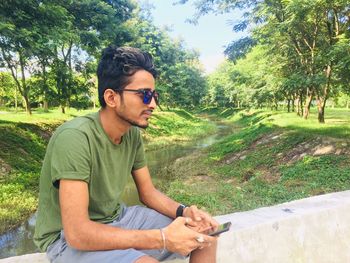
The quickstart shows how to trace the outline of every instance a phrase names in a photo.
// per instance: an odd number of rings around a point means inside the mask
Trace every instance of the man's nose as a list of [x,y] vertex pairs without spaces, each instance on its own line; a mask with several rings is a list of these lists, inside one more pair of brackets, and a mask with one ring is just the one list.
[[150,102],[149,106],[151,109],[155,109],[157,106],[157,104],[154,97],[152,96],[151,102]]

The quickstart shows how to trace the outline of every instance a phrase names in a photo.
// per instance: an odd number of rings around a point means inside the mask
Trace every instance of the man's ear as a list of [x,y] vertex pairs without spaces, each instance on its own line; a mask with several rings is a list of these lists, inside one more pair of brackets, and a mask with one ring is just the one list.
[[120,94],[116,92],[111,89],[106,89],[104,93],[104,99],[106,103],[106,105],[112,108],[114,108],[118,106],[120,98]]

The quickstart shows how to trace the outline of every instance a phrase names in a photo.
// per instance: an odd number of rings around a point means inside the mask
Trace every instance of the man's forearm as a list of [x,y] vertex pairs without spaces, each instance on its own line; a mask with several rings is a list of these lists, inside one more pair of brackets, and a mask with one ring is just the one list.
[[160,230],[156,229],[150,230],[127,230],[95,222],[89,220],[80,225],[80,227],[75,230],[69,229],[71,230],[66,232],[69,233],[66,237],[68,244],[75,249],[84,250],[101,250],[124,249],[132,248],[139,249],[159,249],[163,247],[162,239]]
[[176,210],[179,205],[179,203],[166,196],[166,195],[156,189],[153,184],[150,176],[149,171],[147,166],[133,171],[132,173],[139,195],[140,201],[148,207],[153,209],[163,214],[172,218],[176,218]]
[[141,202],[146,205],[146,206],[155,210],[169,217],[174,218],[176,217],[176,209],[178,208],[179,204],[179,203],[173,200],[167,196],[163,193],[154,188],[154,190],[146,193],[141,196],[140,197]]
[[147,249],[162,248],[162,237],[159,230],[127,230],[100,223],[90,220],[88,213],[88,188],[85,182],[74,180],[61,180],[60,183],[59,193],[62,223],[65,236],[68,243],[72,247],[81,250],[100,250],[123,249],[131,248],[142,249]]

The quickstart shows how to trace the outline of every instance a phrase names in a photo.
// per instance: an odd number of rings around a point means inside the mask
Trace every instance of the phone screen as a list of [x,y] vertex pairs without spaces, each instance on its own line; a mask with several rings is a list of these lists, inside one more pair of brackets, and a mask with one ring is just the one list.
[[220,234],[229,230],[231,226],[231,222],[226,222],[226,223],[219,225],[217,229],[214,231],[208,233],[208,235],[213,236],[219,235]]

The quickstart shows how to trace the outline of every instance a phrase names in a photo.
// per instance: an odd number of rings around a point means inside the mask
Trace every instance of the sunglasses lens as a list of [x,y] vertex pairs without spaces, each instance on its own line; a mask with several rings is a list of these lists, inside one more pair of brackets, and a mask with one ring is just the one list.
[[152,95],[153,95],[152,91],[148,90],[145,90],[143,94],[143,103],[148,104],[150,104],[152,99]]
[[152,98],[153,96],[157,105],[159,102],[159,93],[155,91],[145,90],[143,93],[143,103],[146,104],[150,104],[152,100]]

